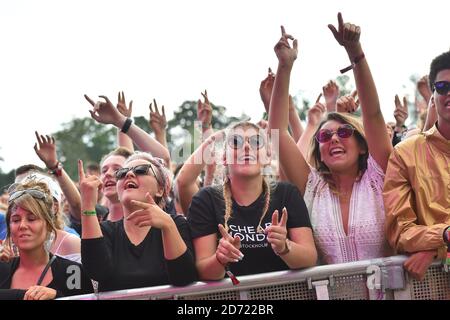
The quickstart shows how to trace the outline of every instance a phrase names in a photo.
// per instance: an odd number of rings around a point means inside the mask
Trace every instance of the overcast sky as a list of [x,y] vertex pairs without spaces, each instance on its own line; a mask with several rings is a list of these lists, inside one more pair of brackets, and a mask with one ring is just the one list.
[[411,94],[410,74],[427,74],[431,59],[450,48],[449,23],[450,1],[327,1],[323,0],[307,1],[248,1],[238,0],[216,1],[209,0],[187,1],[166,0],[162,1],[86,1],[15,0],[0,2],[0,80],[2,120],[0,127],[0,156],[4,158],[0,165],[4,172],[28,162],[42,165],[34,152],[34,129],[46,134],[59,130],[61,124],[75,117],[89,116],[89,106],[83,97],[84,92],[92,96],[104,94],[116,99],[118,90],[124,90],[127,98],[134,99],[134,116],[148,116],[148,103],[154,98],[166,107],[168,117],[185,100],[197,100],[202,90],[207,89],[212,102],[227,107],[229,115],[240,115],[243,110],[257,122],[263,111],[258,90],[260,81],[265,77],[269,65],[275,70],[277,61],[273,48],[280,35],[280,24],[299,40],[299,56],[294,67],[290,89],[292,94],[302,93],[308,100],[313,100],[327,81],[339,75],[339,69],[349,65],[345,50],[337,44],[327,27],[328,23],[337,24],[336,12],[341,11],[345,20],[360,25],[362,30],[361,42],[374,76],[386,120],[392,120],[394,94]]

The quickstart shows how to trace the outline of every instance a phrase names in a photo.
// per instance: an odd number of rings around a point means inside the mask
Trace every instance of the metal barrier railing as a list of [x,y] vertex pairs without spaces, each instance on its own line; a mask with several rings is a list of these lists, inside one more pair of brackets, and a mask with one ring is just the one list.
[[296,271],[284,271],[238,277],[241,283],[235,287],[228,278],[221,281],[198,282],[186,287],[160,286],[116,291],[62,298],[61,300],[154,300],[165,299],[188,300],[309,300],[394,300],[402,299],[413,300],[438,299],[450,299],[450,274],[444,271],[441,263],[436,261],[429,269],[423,281],[417,281],[409,278],[402,266],[407,256],[394,256],[390,257],[339,264],[318,266]]

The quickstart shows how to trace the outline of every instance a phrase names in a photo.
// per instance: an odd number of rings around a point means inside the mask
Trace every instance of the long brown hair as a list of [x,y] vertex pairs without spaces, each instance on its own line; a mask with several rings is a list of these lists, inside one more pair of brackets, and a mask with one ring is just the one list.
[[[222,187],[222,195],[224,202],[225,209],[224,216],[224,226],[227,232],[229,231],[228,222],[232,215],[232,201],[231,186],[231,182],[228,176],[228,170],[226,166],[225,168],[224,181]],[[264,205],[261,216],[259,221],[258,228],[257,232],[261,232],[261,224],[263,219],[266,215],[270,205],[271,193],[274,191],[275,185],[270,183],[263,175],[262,180],[262,185],[264,197]],[[227,142],[231,132],[237,128],[247,128],[249,127],[254,129],[261,134],[263,134],[266,141],[266,147],[270,149],[270,145],[268,137],[264,130],[259,126],[248,121],[243,121],[232,125],[228,128],[227,133],[225,138],[225,142],[224,149],[228,148],[227,147]],[[226,149],[224,152],[226,153]]]
[[366,140],[363,126],[361,120],[355,116],[343,113],[331,112],[333,113],[328,113],[327,118],[321,122],[313,137],[311,144],[309,157],[311,166],[312,164],[316,169],[328,184],[331,191],[337,194],[338,192],[336,182],[332,179],[332,175],[330,170],[322,160],[321,162],[321,157],[319,143],[315,138],[316,135],[326,122],[333,120],[343,124],[350,124],[354,129],[354,135],[360,148],[364,151],[364,154],[360,154],[358,160],[358,181],[367,169],[367,161],[369,156],[368,149],[368,145]]
[[41,199],[36,199],[31,195],[26,193],[15,199],[9,203],[5,219],[6,219],[7,235],[6,241],[11,247],[11,233],[10,226],[11,216],[15,211],[19,207],[31,212],[46,223],[48,235],[52,233],[56,236],[55,217],[54,219],[55,214],[53,211],[53,198],[46,183],[32,180],[23,184],[19,183],[15,184],[11,194],[17,191],[32,189],[39,190],[45,194],[45,198]]

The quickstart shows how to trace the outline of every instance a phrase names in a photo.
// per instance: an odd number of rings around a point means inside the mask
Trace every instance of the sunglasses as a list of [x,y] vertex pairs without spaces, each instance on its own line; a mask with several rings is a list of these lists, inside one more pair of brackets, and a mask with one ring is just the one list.
[[39,200],[43,200],[46,198],[46,194],[43,192],[39,190],[35,189],[24,189],[26,190],[14,191],[11,193],[10,194],[8,201],[9,204],[23,195],[28,194],[32,196],[34,198]]
[[355,129],[350,125],[346,124],[341,126],[335,131],[332,131],[328,129],[322,129],[318,131],[315,138],[320,143],[325,143],[330,141],[335,133],[337,133],[338,137],[341,138],[348,138],[352,136]]
[[157,178],[156,172],[151,164],[143,164],[145,165],[140,165],[130,168],[124,168],[118,169],[115,173],[116,179],[119,180],[124,179],[127,174],[130,170],[131,171],[137,176],[149,175],[148,174],[150,170],[155,178]]
[[450,90],[450,82],[448,81],[438,81],[434,83],[434,88],[439,95],[447,95]]
[[228,144],[231,148],[235,149],[239,149],[243,147],[244,143],[247,138],[248,142],[253,149],[257,150],[265,146],[265,142],[264,138],[260,135],[255,135],[248,137],[244,138],[243,136],[235,134],[231,136],[228,140]]

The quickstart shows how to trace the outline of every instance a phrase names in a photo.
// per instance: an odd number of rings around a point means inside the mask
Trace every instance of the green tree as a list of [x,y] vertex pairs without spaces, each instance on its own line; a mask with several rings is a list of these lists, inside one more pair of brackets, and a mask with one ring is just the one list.
[[341,75],[336,78],[336,83],[337,83],[339,88],[340,94],[339,96],[342,96],[351,94],[355,89],[354,85],[350,82],[350,77],[346,75]]
[[82,118],[80,119],[74,119],[62,125],[63,129],[53,134],[56,140],[57,146],[58,158],[63,164],[65,169],[74,181],[78,179],[77,164],[78,159],[82,159],[85,163],[89,161],[95,162],[99,162],[104,154],[109,153],[112,149],[116,147],[116,129],[111,127],[96,123],[92,118]]
[[[184,145],[188,151],[189,149],[189,154],[184,154],[180,152],[177,157],[185,160],[195,149],[195,141],[193,141],[194,133],[194,125],[197,119],[197,101],[187,101],[189,100],[183,102],[181,106],[174,113],[174,118],[168,121],[168,127],[167,134],[168,146],[171,151],[178,150]],[[214,130],[219,130],[225,128],[231,123],[244,120],[248,118],[244,113],[240,117],[226,116],[226,108],[222,106],[218,106],[212,103],[211,102],[212,112],[212,123]]]

